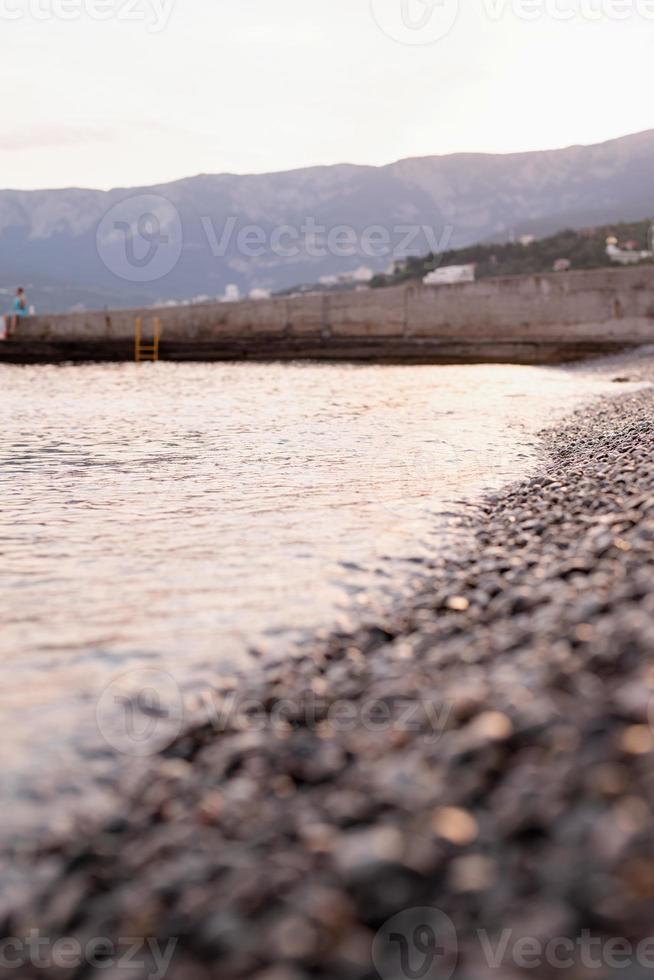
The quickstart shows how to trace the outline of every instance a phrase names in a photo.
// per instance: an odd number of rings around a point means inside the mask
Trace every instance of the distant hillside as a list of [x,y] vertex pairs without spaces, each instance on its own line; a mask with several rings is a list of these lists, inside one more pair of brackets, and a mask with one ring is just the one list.
[[[107,192],[76,189],[32,192],[0,191],[0,287],[28,286],[31,301],[42,311],[82,307],[126,306],[222,294],[229,283],[236,283],[244,293],[257,286],[275,291],[351,271],[364,264],[382,273],[394,258],[465,248],[479,242],[502,241],[525,231],[543,235],[564,227],[574,228],[642,218],[654,205],[654,130],[593,146],[507,155],[465,154],[404,160],[384,167],[342,165],[255,176],[204,175],[150,188],[117,189]],[[143,196],[163,198],[161,233],[179,249],[179,261],[159,276],[140,275],[140,282],[122,278],[104,264],[96,246],[100,227],[100,252],[116,254],[122,243],[106,213],[123,202],[119,218],[134,225],[143,214]],[[346,255],[336,248],[316,249],[312,237],[301,232],[308,220],[330,232],[348,225],[358,244]],[[273,245],[275,231],[285,226],[297,230],[301,238],[296,255]],[[373,257],[360,236],[375,225],[387,234],[390,246]],[[238,235],[250,226],[264,244],[255,252],[243,248]]]
[[447,251],[439,255],[431,253],[423,257],[411,257],[391,274],[376,276],[371,282],[372,288],[399,284],[414,279],[421,279],[431,270],[443,266],[476,263],[476,279],[498,276],[540,274],[551,272],[557,259],[569,260],[572,269],[590,269],[613,265],[606,253],[606,238],[613,235],[623,244],[631,243],[638,250],[648,250],[651,220],[636,222],[624,222],[580,230],[569,229],[525,245],[520,243],[488,244]]

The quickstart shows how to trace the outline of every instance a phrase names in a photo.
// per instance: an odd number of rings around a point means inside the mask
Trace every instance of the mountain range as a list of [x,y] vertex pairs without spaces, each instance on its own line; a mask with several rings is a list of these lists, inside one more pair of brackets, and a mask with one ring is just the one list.
[[547,234],[559,230],[644,218],[654,214],[654,129],[591,146],[499,155],[470,153],[407,159],[379,167],[346,164],[259,175],[202,175],[150,187],[118,188],[108,191],[81,189],[0,191],[0,285],[9,291],[17,284],[25,285],[39,312],[84,308],[122,307],[220,296],[231,283],[244,293],[256,288],[275,292],[296,284],[353,273],[362,266],[382,272],[395,258],[464,246],[482,241],[507,241],[516,233]]

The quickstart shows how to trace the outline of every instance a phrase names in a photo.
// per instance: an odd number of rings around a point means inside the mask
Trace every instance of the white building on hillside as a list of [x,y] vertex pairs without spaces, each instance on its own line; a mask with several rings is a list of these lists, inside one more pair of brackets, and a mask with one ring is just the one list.
[[240,299],[240,290],[237,284],[233,284],[227,285],[223,299],[223,302],[238,302]]
[[475,264],[468,264],[466,265],[456,265],[441,267],[434,270],[426,275],[423,280],[423,283],[428,286],[435,286],[451,284],[471,282],[475,281]]
[[642,251],[620,248],[617,240],[614,236],[607,238],[606,253],[612,262],[623,265],[629,265],[636,264],[645,259],[652,258],[653,254],[651,251]]

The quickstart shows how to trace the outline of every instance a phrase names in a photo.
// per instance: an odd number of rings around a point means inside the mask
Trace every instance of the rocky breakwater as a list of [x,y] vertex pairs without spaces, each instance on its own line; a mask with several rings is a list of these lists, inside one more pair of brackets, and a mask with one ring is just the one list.
[[[646,390],[601,405],[547,436],[551,460],[543,474],[485,503],[474,530],[476,546],[468,555],[444,560],[431,588],[390,621],[346,636],[321,637],[300,661],[273,665],[237,688],[232,711],[197,724],[155,760],[137,787],[121,787],[114,819],[66,840],[47,842],[25,860],[44,870],[47,881],[2,924],[5,935],[22,936],[32,927],[51,937],[144,936],[177,940],[169,977],[274,980],[426,976],[470,980],[628,975],[631,980],[651,975],[654,910],[654,743],[650,713],[654,684],[654,397]],[[217,698],[235,697],[234,683],[216,682]],[[589,974],[590,955],[600,966]]]
[[43,363],[70,361],[127,361],[135,359],[135,322],[141,317],[144,339],[152,336],[155,318],[161,325],[161,358],[167,360],[265,360],[306,358],[383,362],[472,363],[476,362],[559,363],[634,347],[654,341],[654,266],[633,268],[601,269],[554,274],[483,279],[477,282],[430,287],[417,284],[352,292],[309,294],[232,303],[214,303],[135,310],[94,311],[27,318],[9,341],[0,343],[0,362]]

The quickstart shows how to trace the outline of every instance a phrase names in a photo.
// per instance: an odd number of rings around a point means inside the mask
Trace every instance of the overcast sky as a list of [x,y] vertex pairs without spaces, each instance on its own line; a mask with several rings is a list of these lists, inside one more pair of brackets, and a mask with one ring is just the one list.
[[407,156],[467,151],[507,152],[595,142],[654,126],[652,59],[654,0],[542,0],[528,0],[522,10],[519,0],[463,0],[455,23],[456,0],[440,0],[431,13],[422,0],[0,0],[0,74],[3,92],[0,137],[0,186],[22,188],[74,186],[104,187],[155,183],[203,172],[260,172],[339,162],[382,164]]

